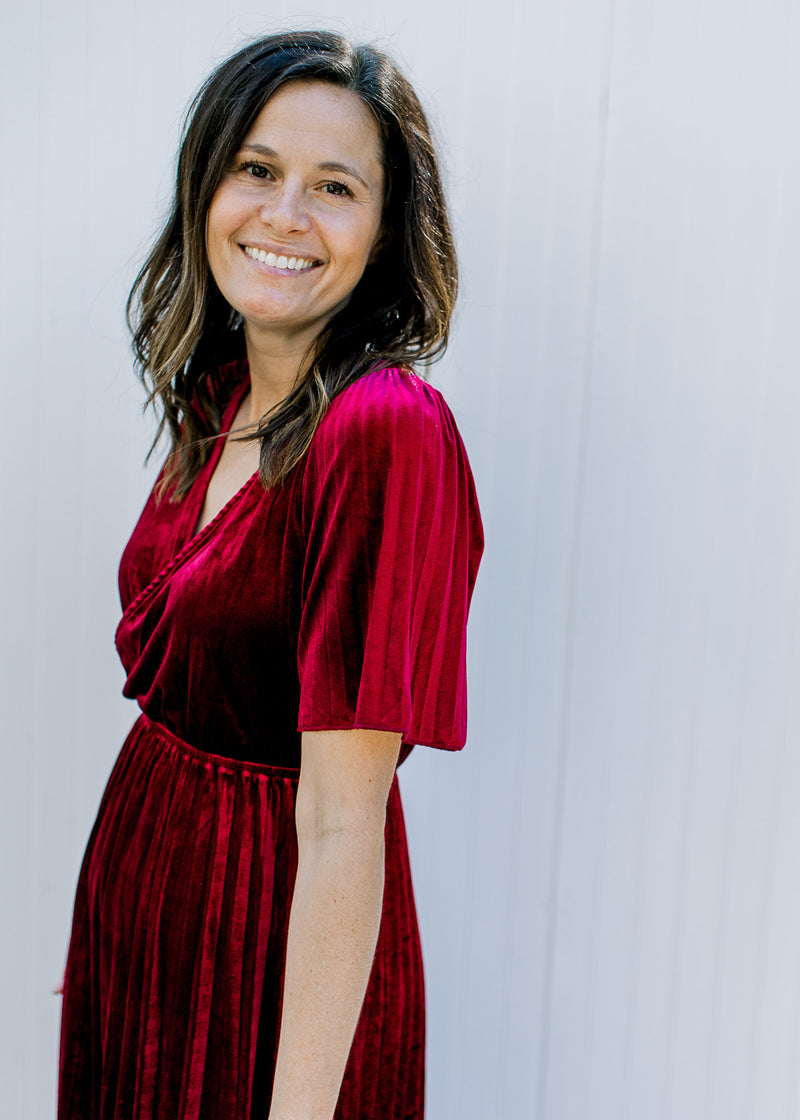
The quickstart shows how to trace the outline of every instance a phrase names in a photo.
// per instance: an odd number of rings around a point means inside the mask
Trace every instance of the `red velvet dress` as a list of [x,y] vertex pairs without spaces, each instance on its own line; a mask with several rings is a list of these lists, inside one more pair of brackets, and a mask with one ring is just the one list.
[[[193,535],[223,440],[181,503],[159,502],[151,495],[122,557],[119,580],[124,613],[115,640],[128,677],[123,691],[142,708],[114,766],[89,841],[78,883],[63,997],[58,1120],[267,1120],[279,1027],[286,936],[296,863],[294,804],[300,760],[300,731],[361,727],[402,732],[404,758],[413,743],[457,750],[465,739],[465,623],[483,541],[469,464],[451,414],[438,391],[409,373],[386,369],[361,378],[332,401],[305,457],[280,488],[265,490],[255,474],[204,529]],[[424,1003],[422,962],[397,778],[387,804],[385,898],[376,956],[335,1115],[336,1120],[419,1120],[424,1114]],[[230,396],[222,428],[229,428],[249,383],[245,364],[224,367],[219,380]]]

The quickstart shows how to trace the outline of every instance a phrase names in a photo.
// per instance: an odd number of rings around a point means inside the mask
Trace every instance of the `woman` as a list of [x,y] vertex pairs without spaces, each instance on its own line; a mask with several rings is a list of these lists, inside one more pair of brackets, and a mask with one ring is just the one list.
[[410,371],[410,363],[443,350],[455,293],[457,268],[426,117],[408,83],[384,54],[326,33],[276,35],[247,46],[213,72],[193,104],[181,146],[173,210],[132,291],[129,310],[142,377],[172,437],[171,453],[121,559],[118,650],[128,675],[124,690],[142,709],[109,779],[81,869],[63,992],[59,1120],[186,1120],[263,1117],[273,1120],[409,1120],[423,1116],[424,1010],[421,959],[396,769],[415,743],[457,750],[465,736],[465,621],[483,542],[468,459],[442,396]]

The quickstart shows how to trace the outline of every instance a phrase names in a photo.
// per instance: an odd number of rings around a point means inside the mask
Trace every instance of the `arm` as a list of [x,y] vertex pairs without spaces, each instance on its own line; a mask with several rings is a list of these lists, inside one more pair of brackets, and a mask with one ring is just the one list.
[[269,1120],[331,1120],[365,993],[376,947],[383,897],[385,808],[399,753],[401,734],[381,731],[351,730],[304,732],[296,808],[298,867],[289,922],[281,1030]]

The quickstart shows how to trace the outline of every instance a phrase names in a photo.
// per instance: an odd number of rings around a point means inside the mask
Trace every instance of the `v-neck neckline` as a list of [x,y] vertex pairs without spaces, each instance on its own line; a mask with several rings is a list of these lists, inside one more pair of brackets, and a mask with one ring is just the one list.
[[258,468],[203,527],[198,530],[196,527],[202,515],[211,482],[226,442],[227,437],[246,394],[250,388],[250,380],[248,372],[236,388],[223,414],[220,429],[220,437],[226,437],[217,439],[207,462],[204,466],[195,485],[196,493],[193,498],[184,528],[183,548],[202,537],[222,520],[224,516],[250,486],[259,473]]
[[[260,475],[257,469],[253,474],[206,525],[197,532],[179,538],[170,558],[139,591],[124,610],[116,631],[114,640],[118,640],[124,625],[141,609],[148,604],[172,573],[193,557],[222,523],[226,516],[243,497]],[[190,495],[191,501],[187,501],[187,511],[182,526],[182,533],[196,524],[201,512],[210,479],[225,441],[219,438],[196,481],[195,485],[198,496]],[[249,386],[249,374],[236,388],[222,418],[220,432],[226,435]]]

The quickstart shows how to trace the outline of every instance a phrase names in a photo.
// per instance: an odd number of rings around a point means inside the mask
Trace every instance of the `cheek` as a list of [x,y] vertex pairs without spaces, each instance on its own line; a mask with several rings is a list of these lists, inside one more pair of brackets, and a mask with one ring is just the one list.
[[207,214],[205,232],[206,247],[210,251],[215,246],[221,246],[228,238],[235,229],[238,223],[238,217],[236,199],[220,187],[213,197]]
[[216,247],[219,236],[219,226],[218,215],[212,201],[212,206],[210,207],[206,218],[205,229],[205,238],[206,252],[209,262],[213,266],[213,261],[216,254]]
[[359,222],[351,224],[347,230],[342,230],[341,241],[350,260],[351,267],[362,269],[366,267],[373,255],[374,249],[380,238],[380,221],[375,219],[366,220],[362,218]]

